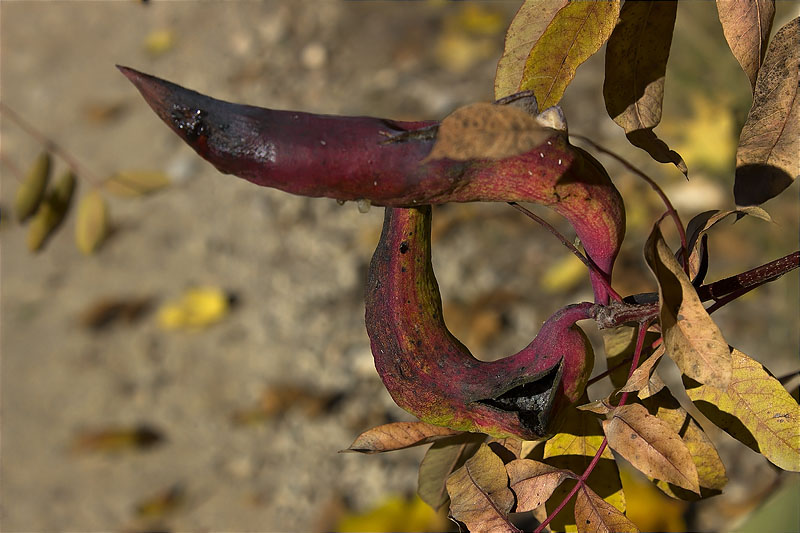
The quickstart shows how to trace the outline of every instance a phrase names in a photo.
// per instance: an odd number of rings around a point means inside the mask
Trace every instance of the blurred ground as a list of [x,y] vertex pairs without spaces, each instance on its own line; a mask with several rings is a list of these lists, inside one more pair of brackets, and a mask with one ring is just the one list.
[[[130,66],[219,98],[277,108],[410,119],[442,117],[457,106],[491,98],[494,69],[515,3],[470,4],[269,1],[224,3],[156,2],[146,5],[135,2],[0,3],[0,94],[4,102],[76,156],[88,170],[80,189],[88,191],[92,177],[130,169],[167,170],[175,185],[151,197],[110,200],[115,232],[96,256],[84,257],[73,244],[74,216],[39,256],[27,254],[24,229],[5,216],[19,178],[7,165],[2,166],[2,440],[0,529],[4,531],[169,529],[245,531],[308,531],[334,528],[343,511],[365,511],[392,495],[414,492],[420,449],[375,457],[338,454],[362,430],[385,421],[410,419],[393,404],[374,371],[363,323],[362,283],[379,232],[382,209],[360,214],[355,205],[294,197],[221,175],[196,157],[152,113],[113,64]],[[693,175],[688,185],[675,169],[649,163],[645,155],[627,147],[621,132],[605,115],[601,95],[602,55],[584,65],[563,103],[571,128],[628,155],[673,193],[685,219],[707,209],[732,207],[731,168],[736,135],[750,105],[746,79],[726,49],[710,2],[681,5],[668,78],[663,133],[686,158]],[[467,205],[438,208],[435,217],[435,264],[452,329],[481,357],[498,357],[523,347],[554,309],[592,296],[580,275],[543,284],[544,274],[567,256],[554,239],[505,205]],[[727,340],[781,375],[797,369],[798,279],[793,274],[718,312]],[[81,326],[80,317],[92,304],[109,297],[152,298],[155,306],[194,285],[220,286],[238,298],[227,319],[204,331],[180,333],[160,330],[152,312],[133,324],[115,324],[98,332]],[[766,206],[776,225],[748,219],[713,233],[710,280],[745,270],[797,249],[799,216],[796,185]],[[727,527],[762,500],[777,476],[766,461],[717,431],[731,483],[724,495],[692,508],[688,518],[691,529],[718,530]],[[629,212],[629,237],[614,278],[621,293],[654,290],[639,251],[660,209],[648,189],[603,158],[624,194]],[[155,429],[165,439],[143,451],[80,453],[73,450],[78,436],[107,428],[142,425]],[[18,167],[26,167],[42,147],[2,116],[2,156]],[[258,403],[265,392],[279,406],[258,423],[234,424],[231,418]],[[161,508],[141,504],[177,486]],[[779,3],[778,28],[797,5]],[[566,232],[563,221],[539,211]],[[721,138],[718,144],[700,145],[707,138]]]

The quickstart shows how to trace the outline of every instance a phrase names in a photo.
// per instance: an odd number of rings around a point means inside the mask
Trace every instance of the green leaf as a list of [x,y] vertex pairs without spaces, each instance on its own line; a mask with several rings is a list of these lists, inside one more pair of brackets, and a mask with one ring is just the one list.
[[645,408],[638,404],[619,406],[614,412],[611,419],[603,421],[603,426],[610,447],[620,454],[636,468],[647,475],[676,485],[700,494],[698,475],[691,454],[679,435],[663,421],[649,414]]
[[584,1],[570,2],[558,11],[533,46],[525,64],[525,68],[519,90],[533,90],[542,111],[557,104],[562,97],[566,88],[574,77],[577,67],[597,51],[609,37],[617,21],[620,9],[620,1]]
[[606,108],[610,117],[623,128],[629,141],[634,145],[648,152],[655,161],[674,164],[685,174],[689,173],[682,157],[657,137],[653,131],[661,119],[666,67],[671,44],[677,8],[677,1],[653,1],[649,2],[626,2],[620,13],[620,21],[612,33],[607,45],[605,63],[605,77],[603,92]]
[[109,227],[109,217],[108,208],[105,199],[99,191],[93,190],[82,198],[78,206],[75,231],[76,243],[79,249],[86,255],[91,255],[101,245],[108,233]]
[[774,16],[775,8],[775,0],[717,0],[716,4],[724,35],[733,54],[750,80],[751,88],[755,87],[757,76],[767,49],[767,44]]
[[473,456],[485,439],[485,435],[473,433],[463,433],[463,434],[437,441],[429,448],[419,467],[418,482],[418,487],[417,491],[421,499],[433,508],[437,510],[449,500],[446,488],[446,481],[450,474],[462,466],[466,460]]
[[753,103],[741,133],[736,157],[737,163],[734,190],[735,203],[740,206],[760,204],[778,195],[794,181],[800,172],[800,152],[796,142],[800,135],[800,97],[798,93],[800,53],[800,16],[787,24],[776,33],[771,42],[756,81],[753,98]]
[[423,422],[397,422],[378,426],[361,433],[345,452],[356,452],[370,454],[397,450],[426,444],[440,439],[457,435],[461,432]]
[[541,36],[557,12],[567,4],[567,0],[526,0],[519,9],[506,33],[504,51],[498,63],[495,80],[495,98],[499,99],[519,91],[526,62],[533,46]]
[[476,454],[472,457],[459,469],[449,476],[447,483],[447,490],[451,499],[450,512],[452,517],[466,524],[470,530],[477,531],[516,532],[520,531],[508,521],[508,514],[513,507],[515,500],[514,493],[508,488],[509,480],[503,461],[486,445],[482,444]]
[[50,177],[51,161],[51,155],[47,152],[42,152],[37,158],[17,190],[15,199],[14,208],[18,221],[23,222],[35,213],[43,200]]
[[703,306],[693,286],[665,242],[657,223],[645,245],[645,257],[659,284],[660,320],[667,355],[674,360],[683,373],[695,380],[723,388],[727,388],[731,374],[731,357],[729,347],[717,325],[713,321]]
[[800,408],[797,403],[778,381],[759,363],[738,350],[732,349],[733,373],[728,387],[722,388],[700,384],[684,378],[688,396],[705,416],[736,439],[762,454],[770,461],[784,470],[800,471]]

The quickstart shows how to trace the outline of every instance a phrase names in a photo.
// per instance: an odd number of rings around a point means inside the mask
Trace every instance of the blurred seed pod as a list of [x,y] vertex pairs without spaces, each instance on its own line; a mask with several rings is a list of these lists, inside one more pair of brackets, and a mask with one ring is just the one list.
[[37,158],[27,174],[24,180],[17,190],[14,206],[14,210],[18,221],[22,222],[26,220],[36,212],[40,205],[44,196],[49,181],[51,165],[51,156],[49,152],[44,151]]
[[27,239],[28,249],[33,252],[39,251],[48,239],[64,220],[70,206],[76,184],[76,178],[72,171],[67,171],[58,182],[48,189],[47,193],[29,227]]
[[108,234],[109,226],[109,212],[105,197],[97,190],[92,190],[82,198],[78,207],[75,231],[76,244],[84,254],[91,255],[102,243]]

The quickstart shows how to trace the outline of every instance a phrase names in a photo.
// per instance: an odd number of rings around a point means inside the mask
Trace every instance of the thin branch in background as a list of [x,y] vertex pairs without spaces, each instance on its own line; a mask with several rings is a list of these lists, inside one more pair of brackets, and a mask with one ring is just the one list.
[[623,299],[611,286],[607,277],[591,259],[580,252],[575,245],[568,241],[557,229],[540,217],[528,209],[515,202],[509,202],[507,203],[541,225],[557,238],[566,247],[587,266],[590,271],[596,274],[601,280],[611,297],[618,301]]
[[585,136],[577,134],[571,134],[570,136],[581,140],[592,146],[595,149],[612,157],[622,164],[632,172],[646,181],[659,196],[666,207],[669,214],[673,220],[680,236],[682,255],[682,260],[684,271],[688,276],[688,248],[686,235],[684,226],[679,215],[667,196],[658,184],[645,173],[621,156],[610,150],[605,148],[589,138]]
[[[785,256],[742,273],[702,286],[697,289],[698,295],[702,301],[714,300],[719,303],[725,299],[725,303],[733,300],[728,298],[732,294],[742,295],[754,288],[777,279],[800,266],[800,251],[796,251]],[[742,292],[745,288],[749,290]]]
[[85,179],[93,186],[99,185],[102,181],[84,166],[69,152],[54,141],[45,135],[25,120],[15,111],[0,100],[0,112],[7,117],[29,135],[39,142],[44,148],[62,159],[78,177]]
[[0,151],[0,164],[8,168],[11,173],[18,182],[22,182],[25,176],[21,169],[9,158],[4,154]]

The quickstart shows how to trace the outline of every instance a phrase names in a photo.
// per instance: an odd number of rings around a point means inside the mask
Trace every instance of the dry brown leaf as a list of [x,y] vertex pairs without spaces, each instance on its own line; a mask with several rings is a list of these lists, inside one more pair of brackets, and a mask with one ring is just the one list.
[[569,471],[553,467],[544,463],[528,459],[517,459],[507,464],[506,468],[509,477],[510,487],[517,497],[516,512],[523,512],[535,510],[547,501],[559,485],[567,478],[575,478],[574,474]]
[[471,531],[516,532],[520,531],[508,521],[508,514],[513,507],[515,500],[514,493],[508,488],[509,478],[502,460],[486,445],[482,444],[476,454],[447,479],[447,490],[451,500],[450,513],[452,517],[464,523]]
[[495,80],[495,98],[498,99],[517,92],[519,89],[527,59],[534,45],[541,36],[557,12],[567,4],[567,0],[526,0],[519,9],[511,23],[506,34],[503,54],[498,63]]
[[777,32],[770,43],[754,89],[753,103],[741,133],[736,155],[737,165],[734,188],[734,196],[737,205],[757,205],[775,197],[792,183],[800,173],[800,152],[797,141],[800,136],[800,98],[798,94],[800,53],[800,16],[787,24]]
[[39,155],[21,183],[16,192],[14,208],[18,222],[23,222],[36,212],[45,196],[45,192],[50,178],[51,156],[46,150]]
[[420,465],[418,477],[418,487],[417,491],[421,499],[433,508],[439,510],[449,499],[446,488],[446,481],[450,474],[462,466],[477,450],[485,439],[485,435],[469,433],[454,436],[437,441],[427,451]]
[[715,424],[740,441],[764,455],[767,459],[785,470],[800,471],[800,408],[795,400],[773,376],[759,363],[734,348],[733,353],[733,375],[728,387],[724,389],[685,380],[687,394],[701,412]]
[[506,464],[513,460],[521,458],[521,454],[523,441],[516,437],[509,437],[505,438],[491,438],[487,443],[490,447]]
[[[664,346],[662,343],[654,353],[635,369],[624,386],[620,390],[620,392],[625,392],[642,391],[647,389],[647,396],[657,393],[664,385],[663,381],[653,374],[656,365],[665,352]],[[657,380],[652,380],[654,376]]]
[[678,434],[664,422],[649,414],[643,406],[636,404],[619,406],[610,420],[603,421],[603,427],[610,447],[620,454],[636,468],[649,476],[663,480],[699,494],[700,490],[697,471],[690,452]]
[[75,232],[76,243],[78,247],[84,254],[89,255],[95,252],[105,239],[110,228],[108,207],[104,198],[98,190],[92,190],[83,197],[78,205]]
[[164,436],[160,431],[147,425],[140,425],[132,427],[114,427],[82,432],[77,435],[73,440],[71,448],[74,452],[116,452],[148,449],[164,441]]
[[577,490],[575,506],[575,519],[578,532],[605,533],[614,533],[633,532],[638,533],[638,529],[623,513],[600,497],[584,484]]
[[181,484],[175,484],[152,495],[138,502],[135,507],[136,515],[140,518],[148,520],[156,520],[161,519],[177,510],[186,503],[186,492],[185,487]]
[[433,148],[423,162],[445,158],[462,161],[473,159],[501,159],[523,154],[543,143],[556,132],[540,125],[535,118],[519,108],[485,103],[476,103],[459,108],[441,122]]
[[665,242],[657,223],[645,245],[645,257],[659,284],[660,320],[667,355],[674,360],[683,373],[695,380],[722,388],[727,388],[731,374],[731,359],[729,347],[718,327],[707,313],[691,283]]
[[81,314],[79,320],[80,325],[86,328],[94,330],[100,330],[109,326],[119,320],[129,323],[133,323],[144,315],[151,305],[152,299],[148,297],[142,297],[140,298],[101,298],[91,303]]
[[260,423],[280,415],[292,409],[300,410],[306,416],[311,418],[323,415],[330,411],[337,402],[341,399],[341,395],[321,392],[309,388],[291,384],[270,386],[263,392],[256,406],[235,412],[232,417],[232,421],[237,424],[245,424]]
[[767,45],[775,11],[775,0],[717,0],[716,4],[724,35],[733,54],[750,80],[751,88],[755,87],[757,76],[767,49]]
[[[631,361],[635,349],[638,326],[622,326],[612,329],[602,329],[603,342],[607,360],[607,369],[615,368],[609,376],[613,385],[618,388],[624,386],[627,381],[630,364],[621,364],[626,360]],[[645,336],[642,358],[647,356],[653,343],[659,338],[658,334],[649,331]],[[640,364],[645,363],[640,358]]]
[[597,414],[601,415],[605,415],[611,412],[615,407],[609,403],[609,398],[605,398],[596,400],[586,404],[580,405],[576,407],[578,410],[591,412]]
[[356,439],[345,452],[356,452],[370,454],[391,451],[425,444],[461,433],[461,432],[423,422],[398,422],[381,425],[366,431],[360,435]]
[[686,165],[681,156],[656,136],[653,130],[661,121],[666,67],[670,49],[678,2],[666,1],[648,2],[626,2],[620,11],[620,20],[609,39],[606,51],[603,93],[608,114],[624,131],[632,144],[648,152],[656,161],[675,164],[685,175],[688,171]]

